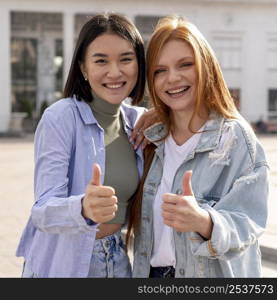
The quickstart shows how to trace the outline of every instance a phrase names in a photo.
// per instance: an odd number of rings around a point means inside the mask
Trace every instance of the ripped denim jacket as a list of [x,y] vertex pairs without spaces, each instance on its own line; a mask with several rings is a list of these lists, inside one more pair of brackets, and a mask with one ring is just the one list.
[[[261,257],[258,239],[264,231],[266,226],[269,183],[268,177],[269,173],[264,151],[250,126],[241,116],[237,120],[225,119],[214,115],[206,124],[197,146],[187,157],[178,169],[174,177],[171,192],[176,194],[181,187],[183,174],[188,170],[193,170],[192,185],[195,197],[201,207],[208,211],[214,224],[210,240],[205,240],[197,232],[188,232],[182,233],[174,231],[174,235],[176,262],[176,268],[175,277],[261,277]],[[150,260],[153,243],[153,217],[152,204],[163,173],[164,142],[158,142],[155,155],[144,185],[140,233],[135,237],[134,250],[133,277],[148,277],[150,268]],[[164,136],[166,131],[164,125],[160,123],[154,125],[145,132],[146,137],[153,142]],[[222,146],[221,139],[223,132],[228,132],[228,137]]]

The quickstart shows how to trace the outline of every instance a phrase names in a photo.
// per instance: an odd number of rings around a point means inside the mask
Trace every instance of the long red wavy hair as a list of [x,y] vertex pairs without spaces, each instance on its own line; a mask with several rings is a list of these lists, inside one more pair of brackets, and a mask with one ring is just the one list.
[[[169,108],[159,98],[155,90],[155,66],[162,48],[168,41],[177,39],[184,41],[190,45],[193,51],[195,58],[195,63],[197,75],[197,86],[195,104],[195,108],[189,124],[189,129],[193,132],[191,126],[193,118],[198,114],[200,117],[203,106],[208,114],[214,112],[223,117],[228,118],[237,118],[238,112],[223,76],[220,66],[214,52],[204,37],[195,25],[181,17],[175,16],[169,16],[164,18],[160,19],[151,37],[148,45],[146,57],[147,69],[147,80],[149,93],[152,104],[158,113],[161,120],[168,128],[168,135],[172,127],[172,122]],[[139,228],[140,224],[143,186],[144,182],[152,161],[154,146],[151,145],[145,149],[145,162],[144,175],[141,182],[135,197],[131,205],[129,222],[127,234],[127,242],[129,241],[132,231],[136,232]]]

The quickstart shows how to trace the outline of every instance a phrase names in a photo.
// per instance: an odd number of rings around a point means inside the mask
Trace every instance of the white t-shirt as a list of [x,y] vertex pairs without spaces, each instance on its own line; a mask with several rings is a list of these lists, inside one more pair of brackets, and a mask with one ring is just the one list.
[[[175,251],[175,247],[173,237],[173,228],[165,225],[161,214],[162,196],[165,193],[170,193],[174,177],[178,168],[186,158],[189,153],[191,153],[198,143],[201,133],[195,134],[182,145],[178,146],[171,135],[171,134],[165,139],[164,158],[164,166],[163,168],[164,172],[153,203],[153,217],[154,237],[154,241],[152,255],[150,261],[151,266],[156,267],[167,266],[171,266],[175,267],[176,262]],[[199,130],[199,132],[203,130],[204,126]]]
[[[175,267],[176,263],[175,250],[175,246],[173,236],[173,229],[163,223],[163,218],[161,213],[162,197],[163,193],[170,193],[175,174],[178,168],[186,158],[188,154],[194,150],[198,143],[201,136],[201,131],[204,129],[205,125],[199,129],[200,133],[195,134],[182,145],[178,146],[170,134],[165,141],[164,156],[164,166],[163,168],[164,172],[153,203],[153,216],[154,238],[154,242],[153,249],[150,261],[151,266],[156,267],[167,266],[171,266]],[[226,127],[223,132],[218,146],[217,151],[223,151],[228,147],[228,143],[230,143],[231,135],[230,128]]]

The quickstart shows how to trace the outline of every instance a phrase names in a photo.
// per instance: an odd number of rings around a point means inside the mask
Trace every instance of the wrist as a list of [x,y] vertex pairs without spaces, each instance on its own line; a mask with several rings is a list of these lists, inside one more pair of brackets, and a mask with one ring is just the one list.
[[213,227],[213,222],[211,218],[209,213],[205,210],[201,208],[201,215],[198,225],[199,223],[199,228],[197,232],[204,238],[208,240],[211,238],[212,231]]
[[93,225],[98,224],[92,220],[86,213],[85,211],[84,200],[85,197],[84,196],[81,200],[81,214],[82,216],[85,220],[88,225]]
[[84,218],[88,219],[88,217],[85,212],[84,202],[84,198],[86,197],[82,197],[81,202],[81,214]]

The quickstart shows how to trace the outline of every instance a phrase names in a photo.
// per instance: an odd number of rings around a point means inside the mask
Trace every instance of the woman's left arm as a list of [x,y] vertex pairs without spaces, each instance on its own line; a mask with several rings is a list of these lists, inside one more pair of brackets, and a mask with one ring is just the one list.
[[[251,133],[245,129],[241,130],[237,128],[230,131],[231,136],[226,137],[227,142],[232,138],[237,139],[232,148],[226,149],[222,152],[228,159],[228,164],[224,166],[223,170],[224,174],[221,174],[222,180],[215,180],[216,184],[220,184],[219,191],[224,187],[225,192],[223,194],[213,207],[207,203],[198,205],[189,181],[184,175],[182,184],[183,190],[183,195],[168,194],[164,194],[163,213],[165,224],[172,227],[177,231],[182,232],[188,232],[190,239],[191,249],[194,255],[205,256],[210,258],[227,259],[240,255],[246,249],[257,242],[257,240],[265,230],[267,218],[267,206],[269,187],[269,169],[266,160],[263,148]],[[215,164],[213,164],[209,170],[209,167],[201,171],[210,177]],[[213,156],[208,153],[208,159],[211,160]]]
[[225,259],[227,260],[239,255],[250,246],[257,242],[257,240],[265,230],[267,217],[267,205],[269,186],[268,180],[269,174],[267,163],[257,163],[249,173],[236,179],[229,193],[222,197],[214,207],[205,204],[201,207],[208,212],[212,220],[213,226],[211,237],[208,241],[204,240],[196,233],[191,232],[191,248],[194,255],[207,256],[211,258]]

